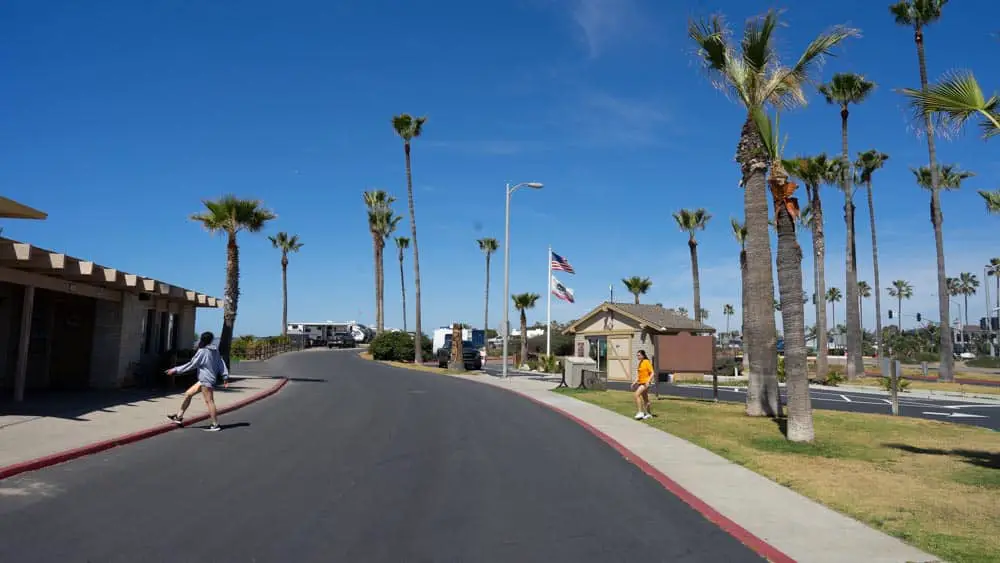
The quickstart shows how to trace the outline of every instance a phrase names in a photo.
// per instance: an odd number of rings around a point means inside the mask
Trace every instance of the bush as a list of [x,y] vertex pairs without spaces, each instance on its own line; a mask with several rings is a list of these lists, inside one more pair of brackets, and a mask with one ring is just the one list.
[[733,357],[727,356],[717,356],[715,361],[714,372],[716,376],[732,376],[734,373],[734,369],[740,365]]
[[[371,341],[369,349],[373,359],[383,361],[412,362],[414,355],[414,339],[407,333],[399,331],[393,331],[380,333]],[[434,357],[432,350],[432,342],[424,335],[422,339],[423,356],[424,362]]]
[[[892,384],[892,379],[889,377],[882,377],[881,382],[883,390],[891,392]],[[897,387],[898,391],[905,391],[910,385],[909,381],[900,377],[898,380]]]
[[560,363],[558,359],[555,355],[548,356],[542,355],[539,359],[539,366],[542,371],[546,373],[560,373]]
[[973,367],[984,368],[991,368],[993,369],[1000,368],[1000,358],[985,356],[983,356],[967,361],[966,365]]
[[846,381],[845,375],[836,369],[830,369],[825,379],[822,383],[826,385],[835,387],[842,383]]
[[780,384],[786,382],[785,365],[785,360],[784,356],[779,356],[777,366],[777,378]]

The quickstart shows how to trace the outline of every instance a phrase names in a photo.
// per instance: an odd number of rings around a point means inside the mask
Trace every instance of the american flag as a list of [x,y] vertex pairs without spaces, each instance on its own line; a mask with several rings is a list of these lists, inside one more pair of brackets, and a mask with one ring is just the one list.
[[569,274],[575,274],[575,271],[567,260],[554,252],[551,252],[551,271],[563,271]]
[[573,290],[565,286],[552,275],[551,284],[551,292],[558,298],[571,303],[575,303],[575,299]]

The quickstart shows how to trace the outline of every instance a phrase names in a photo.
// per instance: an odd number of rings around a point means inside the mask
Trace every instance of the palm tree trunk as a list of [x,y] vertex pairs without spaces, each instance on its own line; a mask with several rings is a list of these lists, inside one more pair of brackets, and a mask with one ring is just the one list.
[[636,305],[640,304],[640,297],[638,292],[637,292],[633,294],[634,296],[634,302]]
[[877,353],[880,360],[884,355],[882,340],[881,312],[880,293],[881,289],[880,284],[879,270],[878,251],[876,231],[876,221],[874,212],[873,193],[870,179],[866,185],[872,244],[874,285],[876,317],[876,341]]
[[812,442],[814,434],[807,368],[807,356],[805,340],[804,311],[801,262],[802,254],[796,238],[794,219],[782,205],[776,212],[776,229],[778,233],[777,267],[785,347],[784,354],[788,415],[786,438],[793,442]]
[[287,270],[288,262],[287,255],[283,255],[281,264],[282,266],[282,294],[283,298],[282,315],[282,336],[287,336],[287,318],[288,302],[287,279]]
[[404,143],[406,175],[407,179],[408,204],[411,226],[411,234],[413,249],[414,279],[415,289],[414,301],[415,311],[414,317],[415,325],[415,363],[420,364],[423,356],[422,343],[421,310],[421,280],[420,276],[418,243],[412,182],[410,142]]
[[377,253],[377,286],[376,290],[377,300],[377,331],[380,333],[384,332],[384,243],[379,245]]
[[861,352],[860,316],[859,308],[860,304],[857,278],[855,248],[853,188],[850,167],[848,143],[848,110],[845,104],[841,109],[842,125],[842,157],[844,168],[844,174],[841,187],[845,197],[846,249],[845,263],[846,281],[846,327],[847,331],[846,346],[846,374],[848,379],[853,380],[863,374],[863,358]]
[[812,196],[810,206],[813,216],[811,224],[813,234],[815,307],[816,311],[816,331],[817,345],[816,380],[825,381],[828,371],[828,360],[829,350],[825,298],[826,293],[825,276],[825,238],[822,205],[818,185],[812,189]]
[[898,316],[897,320],[898,324],[898,331],[900,336],[902,336],[902,332],[901,323],[902,315],[901,306],[902,296],[897,298],[898,302],[897,310]]
[[745,374],[749,374],[750,365],[749,360],[749,347],[747,337],[747,327],[748,307],[747,286],[748,278],[745,251],[741,250],[740,258],[741,266],[741,324],[742,362],[741,371]]
[[521,346],[521,355],[520,362],[523,366],[527,361],[527,329],[526,312],[523,308],[520,312]]
[[380,270],[379,266],[381,262],[380,258],[379,237],[375,232],[372,233],[373,241],[373,281],[375,301],[375,320],[377,333],[381,333],[381,303],[379,294],[380,280]]
[[[931,212],[934,231],[937,260],[938,289],[940,328],[940,349],[939,380],[945,382],[953,382],[953,342],[951,333],[948,290],[943,237],[943,216],[941,210],[934,126],[929,112],[925,116],[925,124],[932,184],[931,203]],[[922,27],[917,27],[915,34],[922,92],[926,92],[928,84]]]
[[[691,261],[693,284],[694,306],[694,317],[695,321],[701,321],[700,285],[698,260],[697,253],[697,243],[692,236],[688,242]],[[638,303],[638,294],[637,296],[637,305]]]
[[484,324],[483,329],[485,334],[489,330],[488,315],[489,310],[490,276],[490,254],[486,253],[486,271],[485,294],[484,317]]
[[239,249],[237,244],[236,233],[232,232],[228,234],[227,250],[225,299],[223,317],[223,325],[219,340],[218,349],[227,366],[230,366],[230,353],[238,307],[238,302],[240,294],[239,285]]
[[399,259],[401,283],[402,305],[402,309],[403,328],[404,332],[407,332],[407,319],[406,315],[407,311],[406,304],[405,279],[404,270],[404,257],[402,247],[399,251]]
[[769,227],[768,197],[766,182],[766,173],[769,163],[755,125],[749,115],[742,130],[737,152],[737,156],[744,182],[745,219],[747,231],[746,244],[747,254],[746,291],[744,298],[747,306],[746,335],[749,342],[750,366],[746,411],[748,416],[781,416],[777,376],[776,324],[773,307],[774,285]]

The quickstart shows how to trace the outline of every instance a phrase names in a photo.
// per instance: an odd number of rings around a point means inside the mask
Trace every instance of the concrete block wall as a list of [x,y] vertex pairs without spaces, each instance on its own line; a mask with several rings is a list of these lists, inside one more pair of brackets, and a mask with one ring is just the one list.
[[187,349],[192,347],[196,338],[197,338],[195,329],[196,323],[196,313],[197,309],[192,305],[183,305],[179,313],[176,321],[179,325],[178,337],[179,341],[176,345],[178,349]]
[[92,349],[90,372],[90,386],[97,388],[110,388],[119,387],[122,382],[122,371],[120,367],[120,356],[122,336],[122,303],[102,300],[96,300],[95,307],[94,335]]

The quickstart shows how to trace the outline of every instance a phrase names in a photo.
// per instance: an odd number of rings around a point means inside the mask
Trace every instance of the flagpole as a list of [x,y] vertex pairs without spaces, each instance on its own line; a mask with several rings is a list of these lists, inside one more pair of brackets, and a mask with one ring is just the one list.
[[547,259],[548,269],[548,276],[546,284],[547,290],[547,313],[546,336],[546,356],[551,356],[551,329],[552,325],[551,316],[552,277],[552,255],[551,246],[549,246]]

